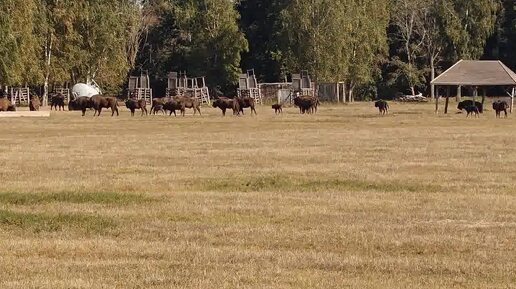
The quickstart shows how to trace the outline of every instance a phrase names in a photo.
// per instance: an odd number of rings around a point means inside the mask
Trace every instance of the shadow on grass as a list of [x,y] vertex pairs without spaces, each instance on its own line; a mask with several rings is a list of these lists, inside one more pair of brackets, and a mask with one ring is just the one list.
[[25,230],[30,230],[34,232],[51,232],[67,230],[76,230],[88,233],[102,233],[117,226],[112,219],[95,215],[79,214],[58,214],[54,215],[45,213],[38,213],[16,212],[5,210],[0,210],[0,226],[4,227],[19,228]]
[[202,179],[198,179],[194,182],[184,184],[188,190],[224,192],[313,192],[334,191],[348,191],[355,192],[366,191],[389,192],[425,192],[429,193],[442,191],[441,187],[434,185],[408,183],[396,181],[382,182],[374,182],[358,180],[320,178],[316,176],[312,178],[299,178],[280,175],[274,176],[263,176],[252,178],[242,178],[234,177]]
[[0,204],[23,205],[31,205],[58,202],[81,204],[87,203],[96,204],[126,205],[135,204],[151,201],[153,199],[138,194],[120,193],[98,192],[87,193],[77,192],[40,193],[24,193],[4,192],[0,194]]

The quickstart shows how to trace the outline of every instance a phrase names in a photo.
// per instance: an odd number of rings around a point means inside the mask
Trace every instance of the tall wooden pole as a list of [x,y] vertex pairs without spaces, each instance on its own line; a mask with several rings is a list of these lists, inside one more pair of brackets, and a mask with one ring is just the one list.
[[512,114],[514,104],[514,100],[516,88],[513,87],[511,95],[511,100],[510,113]]
[[435,92],[436,90],[435,99],[435,112],[437,115],[438,111],[438,107],[439,95],[439,90],[437,86],[435,86]]
[[456,102],[461,102],[462,94],[462,87],[460,84],[457,88],[457,93]]
[[448,112],[449,101],[450,91],[450,86],[447,86],[446,92],[446,96],[445,109],[444,114],[447,114]]

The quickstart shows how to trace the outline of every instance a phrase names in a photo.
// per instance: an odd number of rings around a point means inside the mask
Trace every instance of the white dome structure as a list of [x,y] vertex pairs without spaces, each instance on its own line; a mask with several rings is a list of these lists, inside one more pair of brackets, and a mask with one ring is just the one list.
[[99,87],[94,83],[93,84],[77,83],[72,88],[72,94],[76,97],[82,97],[84,96],[89,97],[102,94],[102,93]]

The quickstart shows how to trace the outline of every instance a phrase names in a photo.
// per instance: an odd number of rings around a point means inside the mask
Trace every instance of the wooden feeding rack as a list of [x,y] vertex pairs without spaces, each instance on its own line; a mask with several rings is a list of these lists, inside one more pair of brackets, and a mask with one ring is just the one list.
[[302,95],[315,96],[315,90],[311,80],[310,76],[307,71],[301,71],[301,73],[299,74],[292,74],[292,95],[295,95],[298,91]]
[[139,76],[130,76],[128,84],[128,97],[135,97],[138,99],[145,99],[148,104],[151,104],[153,96],[151,87],[150,86],[150,81],[148,73],[143,73]]
[[[71,92],[70,88],[70,84],[69,82],[65,82],[61,84],[59,82],[58,84],[54,83],[52,93],[55,94],[60,94],[64,96],[69,103],[70,101]],[[49,101],[51,101],[50,98]]]
[[211,103],[210,99],[209,90],[206,85],[204,77],[188,78],[185,72],[170,72],[168,76],[167,97],[174,96],[185,96],[194,98],[198,99],[202,103]]
[[30,89],[27,87],[12,87],[8,89],[8,94],[10,97],[12,103],[17,106],[21,105],[25,105],[29,106],[30,102]]
[[246,71],[248,72],[244,74],[240,74],[239,81],[239,88],[237,89],[237,93],[238,97],[250,97],[254,99],[258,103],[263,104],[263,101],[260,88],[255,75],[254,69]]

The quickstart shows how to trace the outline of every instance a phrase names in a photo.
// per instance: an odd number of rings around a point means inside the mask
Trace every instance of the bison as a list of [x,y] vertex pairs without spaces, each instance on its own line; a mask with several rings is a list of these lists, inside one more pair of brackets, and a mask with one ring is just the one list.
[[0,97],[0,111],[16,111],[16,108],[7,97]]
[[181,96],[183,97],[176,97],[172,99],[176,101],[177,101],[180,106],[181,114],[183,116],[185,116],[185,112],[186,108],[190,108],[194,110],[194,115],[195,115],[197,111],[201,116],[200,105],[200,101],[194,98],[187,97]]
[[103,108],[111,108],[112,113],[112,117],[116,111],[118,117],[119,115],[117,99],[114,97],[106,97],[99,95],[95,95],[90,98],[90,102],[92,107],[95,111],[94,116],[98,115],[99,117]]
[[146,106],[146,101],[143,99],[136,100],[136,99],[131,98],[125,101],[126,108],[127,107],[131,112],[131,116],[134,116],[136,108],[137,109],[141,109],[141,116],[145,115],[148,115],[148,112]]
[[155,115],[157,112],[162,111],[164,114],[165,112],[163,108],[164,108],[164,104],[168,101],[167,98],[154,98],[152,101],[152,103],[150,113]]
[[479,117],[479,113],[480,113],[478,106],[471,104],[464,107],[462,108],[467,111],[467,116],[465,117],[469,117],[470,115],[474,115],[475,117]]
[[315,113],[317,112],[317,108],[319,104],[319,101],[317,97],[309,96],[298,96],[294,98],[294,105],[300,108],[300,113],[303,114],[307,113],[308,114]]
[[40,96],[34,95],[31,98],[29,106],[30,111],[39,111],[41,105],[41,101],[39,97]]
[[238,115],[240,111],[240,108],[239,101],[235,99],[233,99],[226,97],[220,97],[213,101],[212,106],[215,108],[220,108],[224,117],[226,114],[226,110],[228,109],[232,109],[234,115]]
[[51,111],[54,107],[57,112],[59,106],[59,111],[61,111],[61,108],[64,112],[65,108],[64,102],[65,100],[65,96],[60,93],[56,94],[52,94],[50,97],[51,109]]
[[275,114],[282,114],[282,104],[274,104],[272,105],[272,109],[276,110],[275,111]]
[[177,116],[176,111],[181,111],[182,107],[182,104],[177,101],[179,100],[172,98],[165,103],[162,108],[165,112],[170,111],[169,115],[170,115],[171,117],[172,113],[176,116]]
[[75,111],[79,110],[82,111],[82,116],[85,116],[86,109],[90,109],[94,107],[93,106],[91,102],[89,97],[85,96],[82,96],[70,101],[68,105],[69,110],[71,111]]
[[483,113],[483,107],[482,103],[478,102],[474,102],[473,100],[464,100],[466,101],[459,102],[457,108],[457,109],[462,111],[462,110],[466,109],[466,107],[472,106],[476,106],[479,113]]
[[375,107],[379,109],[379,113],[380,115],[384,115],[388,113],[389,108],[389,104],[384,100],[379,100],[375,102]]
[[496,117],[499,118],[501,117],[501,112],[503,111],[505,115],[506,118],[507,116],[507,109],[509,109],[509,106],[506,101],[498,100],[494,102],[493,102],[492,106],[496,113]]
[[256,116],[257,114],[255,107],[255,99],[250,97],[237,97],[236,100],[238,100],[239,108],[239,112],[241,112],[243,116],[244,114],[244,108],[250,108],[251,110],[251,115],[254,113]]

